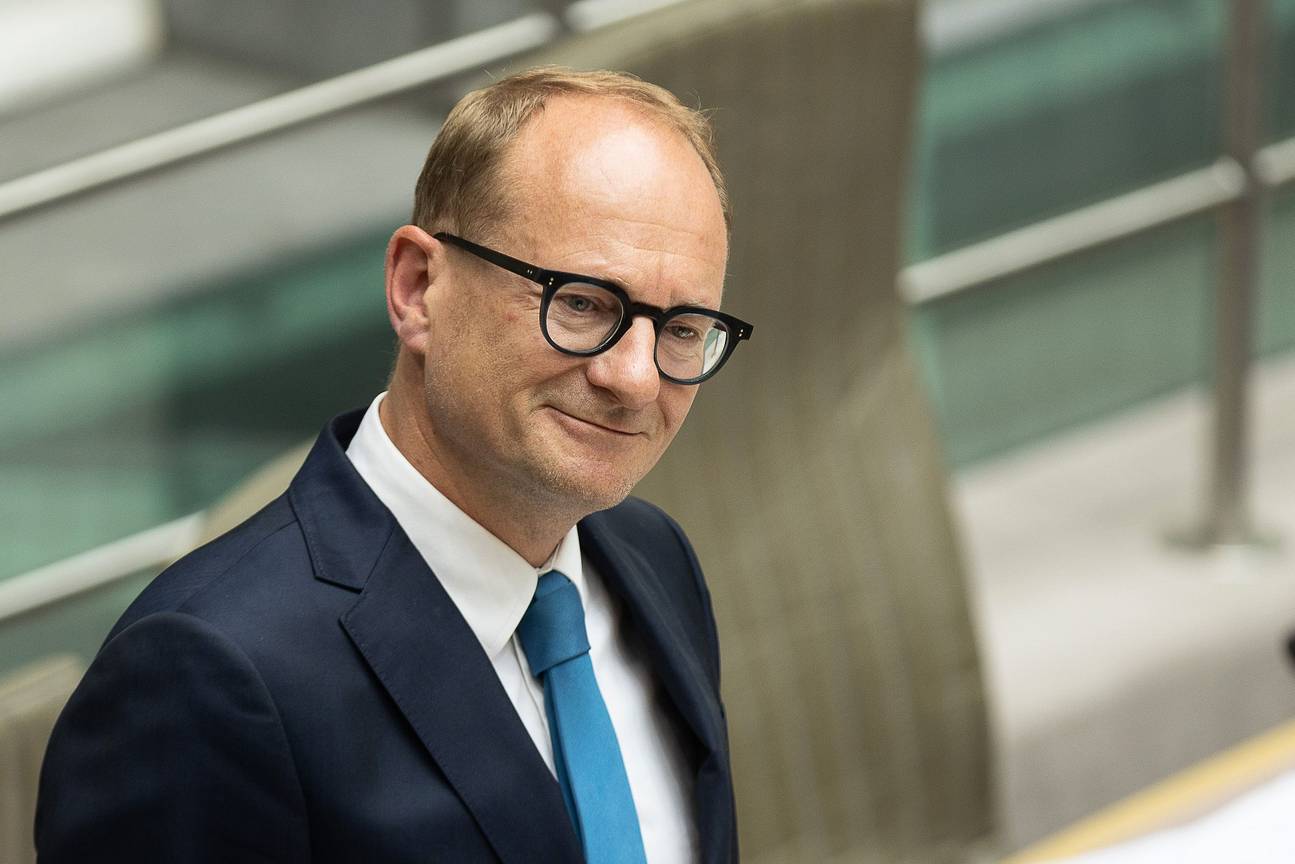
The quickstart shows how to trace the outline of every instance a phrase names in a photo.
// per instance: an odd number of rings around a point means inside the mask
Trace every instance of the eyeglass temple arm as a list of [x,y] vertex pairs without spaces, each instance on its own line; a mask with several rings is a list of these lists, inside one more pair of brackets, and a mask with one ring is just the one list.
[[548,280],[549,272],[507,255],[477,244],[447,232],[439,232],[433,235],[435,239],[450,243],[466,250],[478,257],[524,278],[542,284]]

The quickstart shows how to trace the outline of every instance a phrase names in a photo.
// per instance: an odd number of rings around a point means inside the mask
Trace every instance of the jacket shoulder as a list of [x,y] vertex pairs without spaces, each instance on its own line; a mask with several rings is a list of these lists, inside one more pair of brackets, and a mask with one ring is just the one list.
[[237,596],[237,591],[213,592],[214,588],[238,582],[256,582],[271,574],[310,571],[310,560],[297,519],[285,496],[280,496],[256,514],[235,528],[178,559],[155,578],[126,610],[109,635],[107,641],[132,624],[153,614],[176,611],[196,612],[202,618],[204,609],[209,610],[217,593],[227,597]]
[[194,616],[163,611],[138,619],[103,647],[56,722],[43,761],[35,828],[41,862],[160,860],[201,863],[227,861],[233,845],[246,860],[307,861],[309,844],[305,801],[285,729],[271,694],[243,650],[212,625]]

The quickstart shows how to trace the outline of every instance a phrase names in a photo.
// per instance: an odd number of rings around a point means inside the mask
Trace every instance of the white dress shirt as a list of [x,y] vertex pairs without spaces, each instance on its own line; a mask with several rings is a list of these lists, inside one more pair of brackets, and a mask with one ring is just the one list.
[[582,561],[576,527],[572,527],[543,568],[536,568],[448,500],[411,465],[394,445],[380,422],[378,409],[385,392],[373,400],[346,453],[365,482],[390,511],[443,586],[490,659],[504,689],[551,772],[555,767],[541,685],[531,674],[515,632],[533,597],[539,575],[553,568],[563,572],[577,588],[585,609],[591,661],[618,739],[641,828],[647,860],[653,864],[695,862],[698,856],[692,779],[674,732],[662,706],[648,665],[628,650],[617,623],[620,611],[596,573]]

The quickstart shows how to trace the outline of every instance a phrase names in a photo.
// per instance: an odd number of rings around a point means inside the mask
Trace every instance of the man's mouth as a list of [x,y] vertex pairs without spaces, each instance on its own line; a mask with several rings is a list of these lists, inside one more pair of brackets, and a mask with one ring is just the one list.
[[640,434],[644,430],[625,424],[606,419],[589,419],[576,413],[553,407],[554,411],[576,422],[605,432],[628,436]]

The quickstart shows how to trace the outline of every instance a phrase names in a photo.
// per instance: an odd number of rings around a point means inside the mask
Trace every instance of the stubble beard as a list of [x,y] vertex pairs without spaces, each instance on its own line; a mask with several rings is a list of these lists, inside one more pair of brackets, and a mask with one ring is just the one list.
[[615,506],[627,498],[641,477],[627,477],[611,483],[609,488],[592,488],[590,484],[581,482],[580,476],[573,476],[573,472],[552,464],[545,460],[532,465],[534,478],[538,487],[556,499],[565,502],[571,509],[579,512],[579,518],[594,512]]

